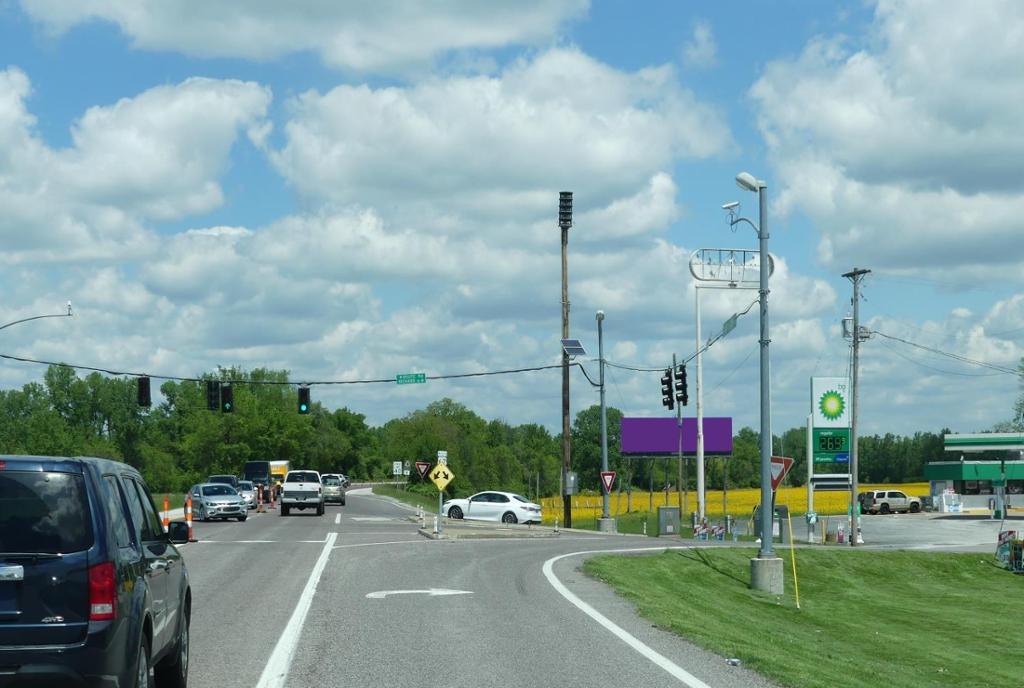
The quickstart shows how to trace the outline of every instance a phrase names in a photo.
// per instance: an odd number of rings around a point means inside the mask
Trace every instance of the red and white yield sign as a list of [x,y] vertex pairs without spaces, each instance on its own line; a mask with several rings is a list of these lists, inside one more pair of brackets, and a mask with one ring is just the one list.
[[604,471],[600,473],[601,479],[605,492],[610,493],[616,477],[616,472],[612,471]]
[[415,464],[420,478],[423,479],[426,475],[431,465],[429,462],[419,461]]
[[788,473],[794,461],[793,458],[772,456],[770,468],[771,470],[771,486],[773,493],[778,487]]

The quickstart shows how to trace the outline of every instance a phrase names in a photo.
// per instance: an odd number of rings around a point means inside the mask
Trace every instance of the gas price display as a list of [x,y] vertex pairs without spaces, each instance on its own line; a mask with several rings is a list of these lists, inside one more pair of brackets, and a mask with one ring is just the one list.
[[829,435],[823,433],[818,435],[818,451],[822,452],[837,453],[844,453],[849,451],[849,438],[847,434]]

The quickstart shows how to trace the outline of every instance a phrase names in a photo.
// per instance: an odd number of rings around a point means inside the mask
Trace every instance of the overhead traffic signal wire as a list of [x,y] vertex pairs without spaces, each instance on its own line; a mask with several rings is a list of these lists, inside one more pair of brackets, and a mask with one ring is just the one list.
[[[658,367],[654,367],[648,368],[616,363],[606,360],[604,365],[616,368],[638,372],[663,372],[668,366],[663,365]],[[706,352],[708,349],[725,335],[721,331],[704,345],[688,357],[684,358],[680,363],[684,365],[695,359],[697,355]],[[760,301],[756,297],[744,310],[736,314],[737,317],[745,315]],[[599,359],[592,359],[591,360],[596,361]]]
[[[113,376],[147,377],[157,379],[181,382],[204,382],[210,378],[175,376],[115,370],[99,367],[42,360],[5,354],[0,354],[0,358],[14,361],[44,365],[55,365],[80,370],[104,373]],[[384,378],[352,380],[288,381],[232,379],[218,379],[223,384],[276,385],[294,386],[299,385],[347,385],[356,384],[395,383],[395,377]],[[547,365],[490,371],[426,376],[427,380],[455,379],[524,373],[552,369],[562,369],[562,364]],[[575,362],[568,364],[572,367],[582,367],[580,363]]]

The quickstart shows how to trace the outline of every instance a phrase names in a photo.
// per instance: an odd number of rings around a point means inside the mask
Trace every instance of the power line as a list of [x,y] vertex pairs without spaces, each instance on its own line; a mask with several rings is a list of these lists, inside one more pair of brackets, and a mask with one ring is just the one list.
[[1006,374],[1018,375],[1022,374],[1018,370],[999,365],[973,359],[956,354],[929,347],[897,337],[892,336],[878,331],[872,331],[872,333],[891,340],[896,341],[932,353],[943,356],[962,362],[987,368]]
[[907,361],[919,366],[939,373],[956,375],[968,377],[990,377],[1006,374],[1002,372],[982,373],[970,373],[943,369],[932,366],[919,361],[901,352],[893,346],[883,343],[884,347]]

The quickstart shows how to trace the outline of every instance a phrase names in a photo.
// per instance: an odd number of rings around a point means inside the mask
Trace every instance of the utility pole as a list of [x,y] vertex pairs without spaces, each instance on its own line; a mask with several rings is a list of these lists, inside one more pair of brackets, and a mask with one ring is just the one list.
[[[569,379],[569,355],[563,347],[562,354],[562,438],[563,460],[562,478],[563,494],[563,522],[565,528],[572,528],[571,497],[569,483],[571,468],[570,404]],[[568,295],[568,270],[567,255],[568,231],[572,224],[572,192],[562,191],[559,195],[559,224],[561,231],[561,283],[562,305],[562,339],[569,339],[569,315],[570,305]]]
[[859,520],[857,495],[858,491],[858,445],[857,434],[858,400],[859,348],[860,337],[859,314],[859,286],[865,275],[870,274],[871,270],[855,268],[842,276],[851,280],[853,287],[853,295],[852,350],[853,354],[851,388],[851,437],[850,460],[851,484],[850,506],[851,512],[850,543],[851,547],[856,546],[859,536],[858,524]]

